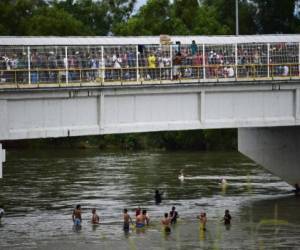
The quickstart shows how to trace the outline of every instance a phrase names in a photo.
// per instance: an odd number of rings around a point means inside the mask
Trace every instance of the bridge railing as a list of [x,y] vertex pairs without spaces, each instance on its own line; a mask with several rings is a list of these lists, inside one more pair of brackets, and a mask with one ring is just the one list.
[[64,86],[78,84],[93,85],[97,84],[105,85],[140,84],[154,84],[176,82],[196,82],[238,80],[257,81],[263,79],[296,78],[300,76],[300,70],[299,43],[272,43],[248,44],[225,44],[221,45],[209,44],[142,45],[92,46],[0,46],[0,87],[8,86],[13,87],[28,86],[33,87],[45,84],[56,86],[60,85]]

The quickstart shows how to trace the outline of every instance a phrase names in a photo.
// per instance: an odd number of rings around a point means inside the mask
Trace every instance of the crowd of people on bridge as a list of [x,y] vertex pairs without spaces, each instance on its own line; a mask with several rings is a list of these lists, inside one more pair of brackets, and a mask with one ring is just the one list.
[[200,79],[204,77],[211,78],[251,77],[267,76],[268,71],[273,76],[282,76],[299,75],[299,67],[298,45],[293,43],[281,43],[273,44],[268,48],[267,44],[210,45],[203,46],[192,40],[191,44],[184,45],[178,42],[172,45],[144,45],[132,46],[128,45],[110,46],[92,46],[68,47],[66,52],[66,48],[61,46],[51,47],[31,46],[30,51],[25,47],[0,46],[0,76],[1,82],[20,83],[28,83],[30,78],[30,83],[45,82],[54,83],[67,81],[78,82],[101,81],[124,81],[147,80],[169,80],[183,78]]

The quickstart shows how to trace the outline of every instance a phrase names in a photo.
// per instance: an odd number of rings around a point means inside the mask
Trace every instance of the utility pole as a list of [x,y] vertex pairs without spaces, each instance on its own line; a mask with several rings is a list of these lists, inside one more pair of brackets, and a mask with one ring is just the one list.
[[236,34],[238,37],[239,33],[239,13],[238,0],[235,0],[235,4],[236,16]]

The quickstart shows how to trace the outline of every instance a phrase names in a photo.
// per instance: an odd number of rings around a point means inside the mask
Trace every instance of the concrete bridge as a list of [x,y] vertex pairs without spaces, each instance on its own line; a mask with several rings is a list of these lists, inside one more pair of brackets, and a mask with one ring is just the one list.
[[118,133],[202,129],[231,128],[238,128],[238,144],[240,152],[248,156],[291,184],[300,181],[299,155],[300,145],[300,83],[296,80],[284,80],[282,81],[239,82],[210,83],[149,85],[120,86],[108,87],[71,87],[12,89],[1,89],[0,94],[0,140],[8,140],[105,134]]
[[[238,128],[238,150],[251,158],[292,185],[300,182],[300,128],[300,35],[272,35],[270,36],[238,36],[206,37],[202,36],[146,37],[8,37],[0,37],[0,141],[9,140],[121,133],[201,129]],[[0,152],[0,177],[2,177],[2,163],[6,155]]]

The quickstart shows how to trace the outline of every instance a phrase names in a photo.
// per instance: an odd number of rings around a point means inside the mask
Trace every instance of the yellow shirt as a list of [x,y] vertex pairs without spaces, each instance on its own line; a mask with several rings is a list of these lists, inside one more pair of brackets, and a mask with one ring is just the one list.
[[155,68],[156,66],[156,57],[154,55],[150,55],[148,58],[148,67],[151,68]]

